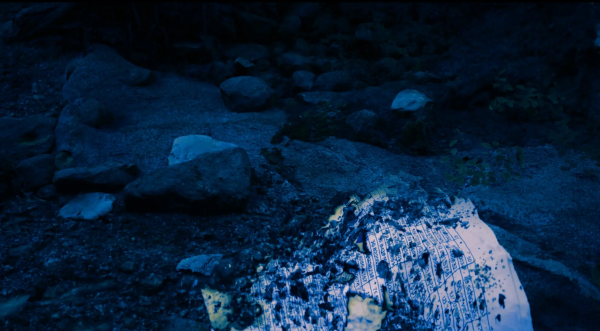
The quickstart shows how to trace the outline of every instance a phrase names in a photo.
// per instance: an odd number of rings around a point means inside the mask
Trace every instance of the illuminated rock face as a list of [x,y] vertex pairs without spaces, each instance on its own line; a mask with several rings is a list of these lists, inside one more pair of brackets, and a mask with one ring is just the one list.
[[189,161],[202,154],[213,152],[217,152],[238,147],[239,146],[229,143],[215,140],[208,136],[202,135],[191,135],[180,137],[174,140],[172,149],[168,159],[170,166],[176,164]]
[[422,93],[418,91],[410,89],[407,89],[402,91],[397,95],[392,103],[391,109],[398,111],[415,111],[425,106],[426,103],[433,100],[430,99]]

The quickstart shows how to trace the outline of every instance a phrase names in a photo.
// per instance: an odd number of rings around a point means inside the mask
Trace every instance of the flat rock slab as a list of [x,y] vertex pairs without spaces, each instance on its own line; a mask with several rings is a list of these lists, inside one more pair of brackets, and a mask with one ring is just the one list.
[[82,220],[96,220],[112,211],[112,208],[115,198],[112,194],[98,193],[89,193],[83,194],[77,196],[60,209],[59,216],[64,218]]
[[76,148],[68,145],[64,148],[71,152],[76,166],[93,166],[110,160],[125,163],[132,163],[138,165],[142,173],[167,166],[169,153],[174,139],[181,136],[201,134],[210,136],[214,139],[232,143],[246,150],[254,167],[265,162],[260,153],[261,148],[270,147],[271,138],[285,122],[285,113],[280,110],[269,110],[258,113],[233,113],[225,107],[219,88],[212,85],[187,79],[176,75],[159,73],[155,82],[148,86],[132,87],[119,80],[130,76],[137,67],[126,61],[113,50],[103,45],[97,45],[90,48],[86,56],[75,60],[69,65],[70,75],[63,89],[63,97],[71,103],[79,98],[87,97],[102,101],[106,111],[114,118],[113,124],[99,128],[86,128],[77,143],[86,148]]
[[205,153],[216,152],[238,147],[236,145],[229,143],[215,140],[208,136],[202,135],[192,135],[180,137],[174,140],[172,149],[168,159],[170,165],[189,161],[200,155]]

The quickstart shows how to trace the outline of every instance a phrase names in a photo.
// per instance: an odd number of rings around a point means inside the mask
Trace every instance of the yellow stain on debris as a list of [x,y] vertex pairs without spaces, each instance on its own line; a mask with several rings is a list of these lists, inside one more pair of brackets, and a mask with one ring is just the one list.
[[231,297],[229,295],[220,292],[216,290],[213,290],[207,287],[201,291],[204,299],[206,308],[208,312],[211,325],[214,329],[223,330],[229,325],[228,316],[233,311],[230,306]]
[[345,327],[345,331],[376,331],[381,329],[382,322],[385,317],[387,312],[382,309],[382,307],[378,306],[373,298],[368,297],[363,299],[360,295],[356,295],[349,298],[348,307],[347,327]]

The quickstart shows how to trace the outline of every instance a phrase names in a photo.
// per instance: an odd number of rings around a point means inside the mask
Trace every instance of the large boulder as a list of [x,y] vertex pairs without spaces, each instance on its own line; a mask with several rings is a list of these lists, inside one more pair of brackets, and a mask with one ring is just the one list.
[[305,71],[299,70],[301,71],[296,71],[292,76],[293,84],[294,88],[304,91],[310,91],[313,87],[314,86],[315,74],[307,71]]
[[346,70],[341,70],[337,71],[334,71],[322,74],[317,79],[315,83],[315,88],[319,90],[326,91],[335,91],[337,92],[351,90],[354,82],[352,74]]
[[52,148],[54,144],[54,129],[56,125],[56,119],[42,116],[33,116],[25,118],[0,118],[0,154],[10,161],[14,164],[31,157],[41,154],[48,153]]
[[253,112],[265,110],[272,106],[275,94],[274,90],[267,85],[262,79],[250,76],[239,76],[224,81],[220,86],[221,91],[225,105],[231,110],[237,112]]
[[249,157],[244,149],[238,147],[215,152],[202,153],[191,161],[175,164],[165,168],[158,169],[146,175],[127,185],[124,191],[124,200],[126,209],[132,211],[180,212],[207,215],[225,214],[239,212],[243,212],[247,204],[250,193],[251,168]]
[[138,173],[138,168],[134,165],[110,161],[93,167],[79,167],[66,169],[58,171],[54,174],[53,181],[57,191],[64,193],[77,193],[85,191],[108,192],[116,192],[122,189],[129,183],[133,181]]

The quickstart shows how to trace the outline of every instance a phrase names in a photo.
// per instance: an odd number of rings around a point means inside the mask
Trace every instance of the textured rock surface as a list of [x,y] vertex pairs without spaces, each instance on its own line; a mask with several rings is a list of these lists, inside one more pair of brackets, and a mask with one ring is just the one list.
[[275,93],[262,79],[250,76],[241,76],[237,77],[231,78],[221,83],[220,87],[224,102],[227,107],[233,111],[238,112],[252,112],[265,110],[272,106]]
[[249,159],[246,151],[240,148],[233,148],[217,152],[205,153],[188,162],[179,163],[166,168],[158,169],[146,175],[127,185],[125,189],[125,205],[128,210],[135,211],[181,212],[205,215],[224,214],[242,212],[245,208],[249,198],[251,170]]

